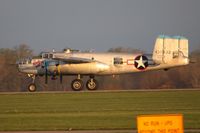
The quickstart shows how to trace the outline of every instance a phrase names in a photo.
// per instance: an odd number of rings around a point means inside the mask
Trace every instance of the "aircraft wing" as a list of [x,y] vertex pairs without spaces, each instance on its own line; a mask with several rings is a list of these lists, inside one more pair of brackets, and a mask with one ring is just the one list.
[[94,60],[85,58],[73,57],[63,57],[65,58],[60,57],[62,58],[56,57],[52,59],[62,61],[66,63],[78,63],[76,64],[81,63],[85,63],[96,62]]

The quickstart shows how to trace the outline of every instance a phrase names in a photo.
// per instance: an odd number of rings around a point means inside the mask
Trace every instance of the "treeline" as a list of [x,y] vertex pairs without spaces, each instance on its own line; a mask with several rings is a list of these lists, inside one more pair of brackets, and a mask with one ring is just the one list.
[[[169,69],[168,71],[161,70],[139,73],[109,76],[100,76],[96,77],[100,84],[99,88],[103,90],[104,89],[114,90],[125,89],[167,89],[190,88],[200,88],[200,50],[196,50],[190,54],[190,58],[194,59],[195,64],[194,62],[186,66]],[[33,52],[29,46],[24,44],[11,48],[0,48],[0,72],[1,70],[0,79],[0,92],[9,91],[27,91],[27,86],[32,80],[26,75],[22,73],[19,73],[17,67],[16,62],[18,59],[30,57],[33,55]],[[36,83],[39,91],[71,91],[70,85],[72,80],[76,78],[75,76],[64,76],[62,85],[58,80],[51,80],[51,77],[49,77],[49,83],[47,84],[44,83],[44,77],[39,77],[39,75],[36,79]],[[109,52],[143,52],[143,51],[130,48],[117,47],[119,48],[112,48],[107,51]],[[85,77],[82,79],[86,82],[89,77]]]

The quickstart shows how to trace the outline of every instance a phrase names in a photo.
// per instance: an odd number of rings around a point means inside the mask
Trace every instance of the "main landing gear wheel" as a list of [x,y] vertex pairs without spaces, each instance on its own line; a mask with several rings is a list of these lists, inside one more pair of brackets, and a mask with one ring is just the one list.
[[89,79],[86,84],[87,89],[90,90],[96,90],[98,88],[98,84],[97,80],[93,79]]
[[79,91],[82,90],[84,85],[83,86],[83,81],[79,79],[74,79],[76,80],[73,80],[71,84],[71,88],[75,91]]
[[37,89],[35,84],[33,83],[32,83],[28,86],[28,90],[31,92],[35,92],[36,90]]

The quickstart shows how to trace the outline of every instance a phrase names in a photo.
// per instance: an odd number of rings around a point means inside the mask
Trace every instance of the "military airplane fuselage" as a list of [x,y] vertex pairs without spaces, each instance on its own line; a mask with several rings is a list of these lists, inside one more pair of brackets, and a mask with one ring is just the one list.
[[[92,75],[90,74],[99,75],[108,75],[119,74],[145,71],[157,69],[163,69],[171,67],[179,66],[188,64],[189,60],[188,58],[176,58],[165,64],[157,64],[152,60],[152,56],[150,55],[144,55],[140,53],[136,54],[116,53],[45,53],[48,54],[53,54],[54,58],[40,59],[33,59],[28,63],[20,64],[19,67],[19,71],[29,74],[43,75],[45,74],[44,67],[44,62],[48,63],[48,73],[52,73],[58,69],[59,69],[59,74],[60,72],[64,75],[76,75],[77,73],[83,75]],[[76,58],[79,60],[65,62],[64,60],[66,57],[71,58]],[[58,61],[53,59],[55,58],[57,59],[58,57],[63,60]],[[84,60],[82,62],[81,60],[84,56]],[[59,65],[59,68],[58,67],[58,66],[55,65]]]

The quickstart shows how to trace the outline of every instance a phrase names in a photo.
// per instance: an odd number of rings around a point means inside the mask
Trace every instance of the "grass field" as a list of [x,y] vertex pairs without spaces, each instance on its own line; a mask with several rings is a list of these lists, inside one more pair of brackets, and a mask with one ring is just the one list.
[[93,92],[75,93],[77,92],[69,93],[34,93],[4,94],[0,94],[0,130],[2,131],[37,130],[68,130],[69,128],[76,129],[81,129],[85,130],[90,129],[136,129],[136,115],[147,114],[180,113],[184,114],[184,127],[187,129],[200,129],[200,91],[159,91],[157,92]]

